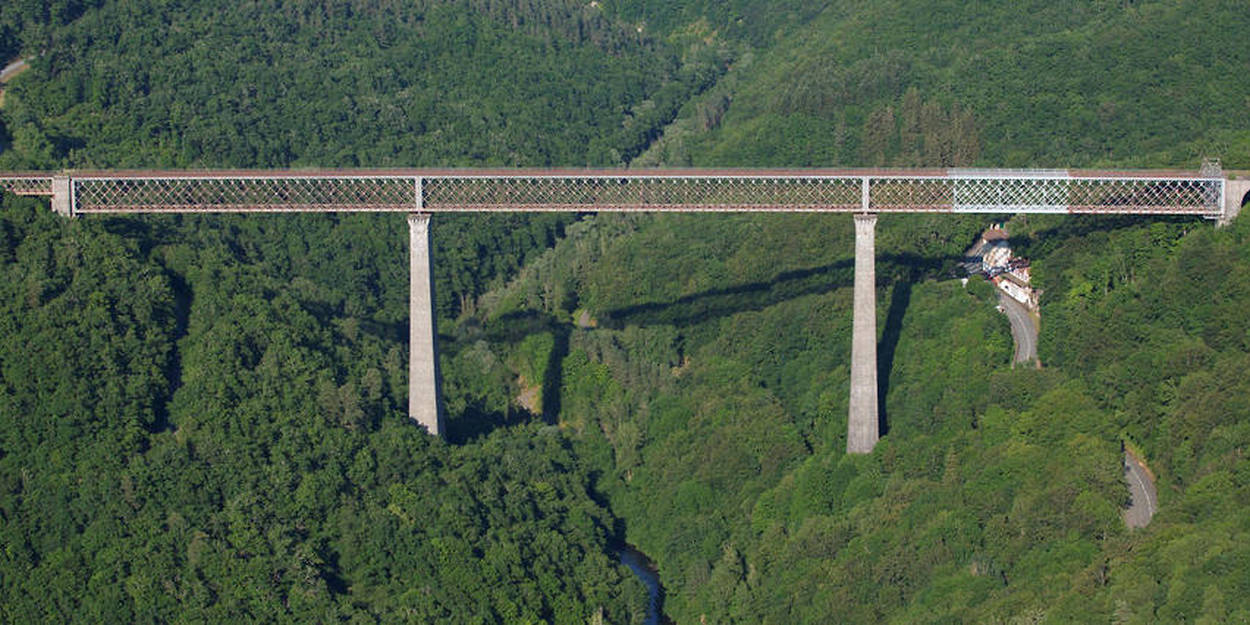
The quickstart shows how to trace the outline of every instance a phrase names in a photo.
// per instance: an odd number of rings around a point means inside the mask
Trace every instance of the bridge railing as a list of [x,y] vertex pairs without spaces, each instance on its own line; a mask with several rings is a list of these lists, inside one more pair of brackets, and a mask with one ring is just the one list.
[[71,214],[169,212],[298,212],[613,211],[682,212],[690,211],[925,212],[1180,214],[1221,217],[1224,178],[1150,173],[982,170],[946,170],[847,172],[793,171],[651,171],[639,170],[570,172],[520,171],[408,171],[396,172],[140,172],[93,174],[0,174],[0,188],[21,195],[53,195],[59,183],[68,195],[62,202]]

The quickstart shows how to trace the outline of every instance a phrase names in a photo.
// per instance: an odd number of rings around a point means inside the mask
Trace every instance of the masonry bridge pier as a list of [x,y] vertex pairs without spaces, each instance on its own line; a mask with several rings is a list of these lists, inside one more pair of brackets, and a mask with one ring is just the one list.
[[878,213],[1022,213],[1195,215],[1227,225],[1238,214],[1250,191],[1250,178],[1224,175],[1217,167],[1205,166],[1200,173],[1168,171],[973,170],[481,170],[155,171],[42,173],[0,173],[0,190],[18,195],[49,196],[53,210],[68,217],[102,214],[195,213],[408,212],[411,280],[410,307],[409,415],[435,436],[443,435],[430,248],[431,214],[441,212],[567,211],[572,212],[825,212],[854,214],[855,258],[852,355],[848,410],[847,453],[870,453],[879,439],[875,264],[875,226]]

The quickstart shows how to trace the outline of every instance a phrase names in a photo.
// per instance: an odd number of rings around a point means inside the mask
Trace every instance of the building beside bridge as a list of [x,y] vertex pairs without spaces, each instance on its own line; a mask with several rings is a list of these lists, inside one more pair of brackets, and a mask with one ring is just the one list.
[[1039,311],[1040,297],[1040,290],[1033,288],[1028,279],[1028,265],[1024,264],[1019,270],[1005,272],[996,276],[992,280],[997,287],[1008,296],[1022,304],[1035,313]]
[[1030,264],[1028,259],[1015,256],[1010,245],[1009,234],[1002,224],[995,224],[984,232],[979,243],[976,247],[980,253],[980,272],[1008,296],[1035,312],[1039,310],[1040,291],[1031,286]]

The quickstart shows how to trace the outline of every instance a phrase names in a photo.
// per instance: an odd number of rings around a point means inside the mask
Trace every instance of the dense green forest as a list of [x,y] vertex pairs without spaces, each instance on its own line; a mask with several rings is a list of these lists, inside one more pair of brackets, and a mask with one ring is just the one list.
[[[1212,155],[1237,168],[1250,167],[1250,110],[1236,78],[1250,62],[1250,53],[1240,32],[1247,20],[1244,4],[1235,0],[1164,2],[1024,2],[990,7],[982,3],[885,0],[877,2],[729,2],[710,15],[729,14],[708,29],[751,39],[751,24],[780,24],[767,51],[750,50],[734,59],[724,81],[689,104],[681,119],[641,162],[714,165],[958,166],[976,162],[1002,167],[1165,167],[1188,166]],[[669,3],[639,1],[644,7]]]
[[[669,585],[668,611],[679,622],[991,622],[1076,621],[1080,622],[1241,621],[1250,615],[1242,574],[1246,569],[1247,428],[1240,371],[1248,351],[1237,313],[1249,303],[1237,279],[1250,249],[1243,224],[1217,232],[1201,222],[1115,223],[1099,219],[1027,220],[1013,224],[1045,287],[1043,370],[1009,370],[1010,338],[984,283],[944,280],[943,262],[923,249],[908,250],[918,232],[938,232],[950,222],[882,219],[880,248],[908,251],[878,258],[888,285],[879,292],[888,433],[869,458],[845,456],[850,224],[818,217],[740,218],[690,217],[691,225],[660,218],[640,225],[631,239],[618,238],[578,276],[578,250],[598,249],[581,224],[497,299],[498,312],[538,305],[540,293],[566,280],[599,315],[597,328],[565,330],[567,355],[562,358],[560,420],[575,431],[583,454],[615,469],[599,481],[634,541],[658,558]],[[1118,513],[1128,497],[1120,474],[1122,442],[1144,450],[1159,478],[1162,512],[1146,532],[1127,532]],[[617,306],[643,265],[671,290],[643,306]],[[692,249],[671,261],[639,249]],[[778,257],[811,259],[808,270],[777,265]],[[738,239],[732,247],[710,248],[706,242]],[[699,284],[743,284],[737,292]],[[1204,295],[1220,277],[1215,298]]]
[[[1250,622],[1250,384],[1243,380],[1250,348],[1241,313],[1250,308],[1250,224],[1215,229],[1200,220],[1016,217],[1009,224],[1042,289],[1041,370],[1009,368],[1012,340],[987,282],[953,280],[957,260],[986,223],[977,217],[882,216],[877,235],[879,366],[886,434],[870,456],[845,455],[853,230],[849,217],[832,215],[438,215],[433,231],[447,441],[432,439],[406,419],[407,234],[399,217],[349,215],[57,218],[40,199],[4,196],[0,205],[0,617],[3,621],[198,622],[643,623],[646,591],[614,553],[626,541],[652,557],[666,589],[665,613],[677,623]],[[1205,155],[1250,168],[1250,109],[1235,74],[1250,63],[1242,38],[1250,19],[1240,2],[1210,0],[980,4],[916,2],[566,0],[68,1],[0,6],[0,58],[29,58],[32,68],[6,85],[0,125],[0,170],[133,167],[650,166],[1135,166],[1195,168]],[[1122,445],[1146,457],[1158,481],[1160,512],[1144,531],[1123,526]]]

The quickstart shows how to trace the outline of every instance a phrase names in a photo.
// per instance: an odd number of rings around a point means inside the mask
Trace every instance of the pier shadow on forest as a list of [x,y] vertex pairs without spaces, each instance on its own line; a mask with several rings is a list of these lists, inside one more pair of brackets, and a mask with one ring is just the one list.
[[171,414],[171,406],[174,395],[182,385],[183,376],[182,355],[183,343],[188,334],[190,315],[193,303],[194,293],[184,276],[169,268],[162,266],[169,282],[173,297],[173,308],[174,324],[170,351],[163,366],[163,371],[168,384],[168,391],[155,403],[153,420],[148,427],[149,434],[172,429]]
[[912,287],[912,281],[901,281],[895,283],[891,289],[890,302],[877,350],[878,414],[879,435],[883,436],[888,433],[889,425],[886,398],[889,387],[895,353],[902,329],[902,322],[910,302]]

